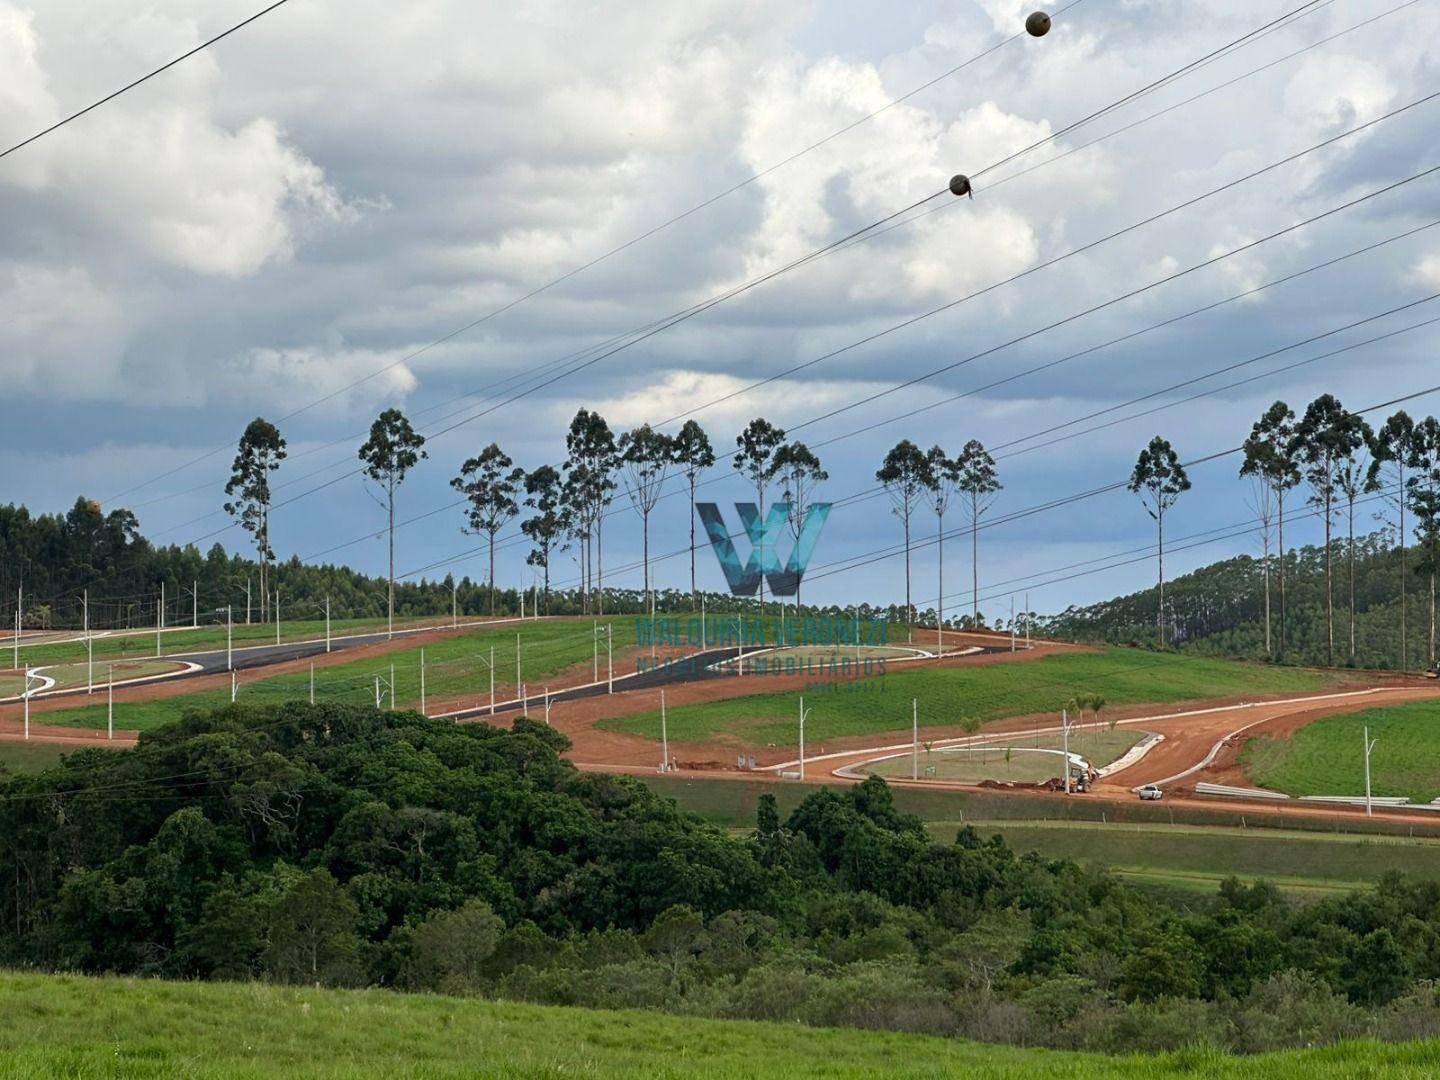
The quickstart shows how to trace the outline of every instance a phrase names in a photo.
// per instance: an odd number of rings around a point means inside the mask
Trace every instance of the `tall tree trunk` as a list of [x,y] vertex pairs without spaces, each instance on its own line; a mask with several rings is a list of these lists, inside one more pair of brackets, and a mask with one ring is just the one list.
[[387,613],[388,627],[393,630],[394,610],[394,568],[395,498],[394,475],[392,471],[388,478],[387,492],[388,496],[388,529],[389,571],[387,595]]
[[1324,498],[1323,507],[1325,522],[1325,562],[1326,584],[1327,645],[1327,666],[1333,666],[1333,577],[1332,554],[1332,500],[1328,495]]
[[1267,656],[1273,656],[1271,629],[1271,591],[1270,586],[1271,566],[1270,536],[1267,522],[1264,527],[1264,558],[1263,577],[1264,599],[1265,647]]
[[1283,659],[1286,647],[1286,557],[1284,541],[1284,488],[1278,488],[1277,493],[1278,527],[1277,540],[1279,567],[1280,610],[1279,617],[1279,657]]
[[975,630],[979,630],[978,613],[978,503],[972,499],[971,513],[972,525],[972,625]]
[[1399,518],[1400,527],[1399,536],[1400,570],[1401,576],[1400,588],[1401,610],[1401,669],[1408,667],[1407,618],[1407,591],[1405,497],[1406,499],[1403,467],[1400,472]]
[[489,531],[489,576],[490,610],[491,617],[495,617],[496,611],[495,566],[495,543],[496,535],[495,531]]
[[903,517],[905,544],[905,563],[906,595],[905,614],[907,629],[907,643],[913,643],[913,623],[911,578],[910,539],[910,516],[908,512]]
[[943,514],[937,514],[938,591],[937,596],[937,653],[943,655],[943,604],[944,600],[943,571]]
[[652,606],[651,595],[650,577],[648,563],[648,510],[642,514],[642,560],[646,607]]
[[1165,644],[1164,619],[1164,599],[1163,530],[1163,509],[1158,509],[1156,514],[1157,526],[1158,603],[1157,608],[1157,646],[1163,650]]
[[1357,657],[1356,638],[1355,584],[1354,498],[1348,500],[1348,579],[1349,601],[1349,655],[1353,667]]

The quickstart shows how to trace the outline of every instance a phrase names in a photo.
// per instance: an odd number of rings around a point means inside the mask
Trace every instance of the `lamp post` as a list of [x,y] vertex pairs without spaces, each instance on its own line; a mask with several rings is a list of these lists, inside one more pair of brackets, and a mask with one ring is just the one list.
[[1365,794],[1365,803],[1367,816],[1372,816],[1371,773],[1371,754],[1378,740],[1371,740],[1368,734],[1368,726],[1363,728],[1364,752]]

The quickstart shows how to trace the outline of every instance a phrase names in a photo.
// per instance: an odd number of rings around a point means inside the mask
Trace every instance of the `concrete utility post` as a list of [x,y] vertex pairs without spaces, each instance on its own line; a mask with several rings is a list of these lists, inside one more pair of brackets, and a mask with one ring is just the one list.
[[315,667],[312,661],[309,666],[309,704],[313,706],[315,703]]
[[426,714],[426,686],[425,663],[425,652],[423,646],[420,651],[420,710],[423,716]]
[[1370,761],[1372,752],[1378,740],[1371,740],[1368,734],[1368,726],[1363,728],[1364,750],[1365,794],[1365,803],[1367,816],[1373,815],[1371,788],[1371,768]]
[[1071,793],[1071,780],[1068,747],[1068,738],[1070,727],[1067,710],[1062,709],[1062,752],[1064,760],[1064,790],[1067,795]]
[[452,582],[452,627],[458,627],[458,582]]
[[28,742],[30,735],[30,699],[32,692],[30,684],[32,672],[28,665],[25,670],[23,701],[24,705],[24,740]]
[[20,667],[19,660],[19,647],[22,625],[23,593],[23,586],[17,590],[17,603],[13,647],[14,653],[12,667],[17,669]]
[[517,688],[522,687],[521,652],[521,636],[517,631],[516,638],[516,684]]
[[230,673],[231,675],[231,703],[235,703],[238,690],[238,681],[236,672],[232,669]]
[[87,650],[87,695],[93,694],[93,642],[89,630],[88,607],[88,589],[83,592],[83,611],[84,633]]
[[[598,620],[592,620],[592,652],[593,656],[592,665],[592,681],[598,682],[598,653],[599,631]],[[653,640],[653,624],[651,630],[652,642]]]
[[227,635],[226,644],[227,666],[227,670],[233,671],[233,630],[232,607],[228,604],[226,609],[227,619],[226,627]]
[[495,652],[493,644],[490,648],[489,670],[490,694],[490,715],[493,717],[495,713],[496,701],[495,676]]
[[276,643],[278,646],[281,642],[281,618],[280,591],[277,587],[274,594],[275,612]]
[[543,698],[544,720],[547,726],[550,726],[550,715],[551,705],[549,688],[546,684],[543,689]]
[[156,636],[156,650],[155,654],[158,659],[162,654],[161,638],[164,624],[163,617],[165,602],[165,594],[163,580],[160,587],[159,601],[157,607]]
[[108,673],[107,700],[107,739],[113,740],[113,719],[114,699],[113,695],[114,685],[114,666],[111,662]]
[[607,693],[613,694],[613,624],[607,624],[606,630],[607,648]]
[[245,587],[246,597],[246,617],[245,621],[247,626],[251,624],[252,618],[252,607],[251,580],[248,576]]
[[799,745],[798,768],[798,778],[804,781],[804,727],[808,712],[804,705],[803,696],[799,700]]
[[325,600],[326,653],[331,652],[331,609],[330,598],[327,593]]
[[198,581],[192,579],[192,628],[198,629]]
[[912,780],[918,780],[918,752],[919,748],[918,731],[918,699],[912,699]]
[[670,756],[668,750],[668,736],[665,692],[663,687],[660,691],[660,703],[662,746],[662,759],[660,772],[664,773],[669,771]]

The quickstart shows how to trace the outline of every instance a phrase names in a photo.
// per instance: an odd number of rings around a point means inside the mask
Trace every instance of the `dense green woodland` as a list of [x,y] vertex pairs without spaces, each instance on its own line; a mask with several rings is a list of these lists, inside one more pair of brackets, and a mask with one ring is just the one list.
[[530,1001],[967,1035],[993,1041],[1133,1051],[1213,1041],[1246,1052],[1362,1035],[1399,1039],[1440,1033],[1440,884],[1389,878],[1374,890],[1291,908],[1272,887],[1229,882],[1200,910],[1180,910],[1099,870],[1022,854],[966,829],[951,846],[930,842],[918,819],[896,812],[884,781],[813,792],[783,821],[768,796],[748,838],[701,823],[631,778],[580,773],[559,756],[566,741],[549,727],[520,720],[511,731],[354,707],[293,704],[195,714],[145,736],[132,752],[78,751],[52,771],[0,783],[0,961],[13,967],[447,991]]
[[[185,625],[193,612],[189,589],[195,584],[201,622],[214,621],[216,610],[231,604],[237,619],[243,618],[247,581],[251,587],[254,619],[260,619],[258,564],[252,559],[230,554],[217,542],[203,555],[196,546],[154,546],[141,535],[135,515],[124,508],[104,513],[94,502],[80,497],[66,515],[31,515],[24,506],[0,505],[0,633],[14,625],[18,588],[24,587],[23,624],[30,629],[81,627],[83,594],[89,590],[91,628],[154,627],[161,583],[166,587],[166,625]],[[282,617],[292,620],[322,617],[327,596],[334,618],[382,618],[386,610],[386,580],[336,565],[308,565],[292,557],[269,571],[282,593]],[[450,615],[454,601],[461,615],[486,615],[492,610],[487,580],[445,578],[396,581],[396,616]],[[639,614],[648,610],[642,590],[605,587],[605,612]],[[552,590],[544,609],[552,614],[578,614],[586,610],[580,590]],[[691,612],[700,600],[687,590],[659,589],[655,607],[662,612]],[[494,608],[500,615],[518,612],[521,600],[516,589],[497,587]],[[859,617],[901,619],[904,607],[861,604]],[[736,610],[737,600],[727,594],[702,593],[710,611]],[[807,608],[807,613],[848,616],[852,610]]]
[[[1402,660],[1401,555],[1380,532],[1357,538],[1354,553],[1355,666],[1371,668],[1422,668],[1431,652],[1431,581],[1419,547],[1406,551],[1405,635],[1408,657]],[[1173,624],[1173,643],[1179,648],[1211,655],[1266,659],[1264,563],[1259,559],[1244,555],[1204,567],[1166,583],[1167,624]],[[1294,663],[1324,664],[1326,656],[1325,580],[1323,547],[1306,546],[1286,552],[1285,648],[1281,652],[1281,617],[1278,564],[1270,574],[1272,657]],[[1041,620],[1044,633],[1085,640],[1154,645],[1157,591],[1152,588],[1088,606],[1069,608],[1058,616]],[[1335,662],[1350,663],[1350,552],[1344,539],[1334,544]]]

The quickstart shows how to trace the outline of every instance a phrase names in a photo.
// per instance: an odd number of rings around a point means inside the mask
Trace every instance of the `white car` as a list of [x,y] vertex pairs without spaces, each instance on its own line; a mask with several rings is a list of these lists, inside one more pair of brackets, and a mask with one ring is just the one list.
[[1163,796],[1162,790],[1157,786],[1152,784],[1141,787],[1138,791],[1139,798],[1142,800],[1160,800]]

